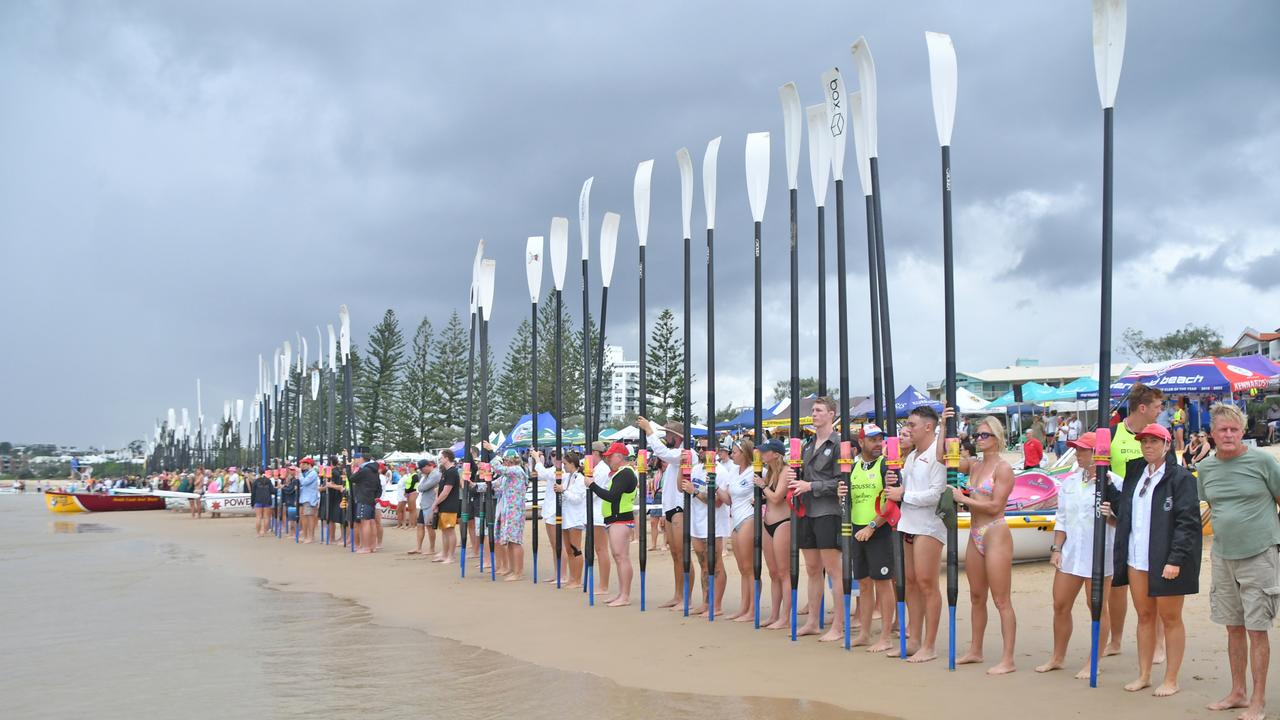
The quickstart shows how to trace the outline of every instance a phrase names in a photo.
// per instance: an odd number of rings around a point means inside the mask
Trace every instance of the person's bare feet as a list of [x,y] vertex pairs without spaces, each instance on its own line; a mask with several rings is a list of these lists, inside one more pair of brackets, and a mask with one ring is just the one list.
[[936,652],[932,649],[922,648],[908,657],[907,662],[914,664],[928,662],[936,659]]
[[832,624],[829,630],[819,638],[819,642],[833,642],[843,638],[843,630],[837,632],[835,624]]
[[623,598],[617,598],[609,601],[605,604],[609,607],[620,607],[629,606],[631,602],[628,596]]
[[313,544],[314,542],[315,541],[308,539],[309,540],[305,540],[300,544]]
[[985,673],[993,676],[998,675],[1009,674],[1016,671],[1016,665],[1011,661],[1003,661],[990,668]]
[[[1091,668],[1089,665],[1085,665],[1074,677],[1080,680],[1086,680],[1090,679],[1091,675]],[[1101,671],[1099,668],[1098,674],[1101,675]]]
[[682,599],[677,596],[657,606],[661,609],[672,608],[681,603]]
[[407,555],[417,555],[422,553],[418,550],[411,550],[406,552]]
[[1265,710],[1265,706],[1262,706],[1255,708],[1251,705],[1246,711],[1237,716],[1237,720],[1265,720],[1266,716]]
[[870,639],[867,635],[860,633],[853,638],[851,642],[851,647],[861,647],[869,644]]
[[[901,657],[899,650],[900,648],[900,642],[896,642],[891,643],[890,652],[885,656],[896,659]],[[909,641],[906,648],[906,657],[909,658],[917,652],[919,647]]]
[[1166,697],[1171,696],[1179,692],[1179,687],[1176,682],[1166,680],[1153,691],[1152,695],[1156,697]]
[[1056,658],[1052,658],[1047,662],[1035,667],[1035,672],[1040,673],[1044,673],[1060,669],[1063,667],[1063,661]]
[[893,648],[894,644],[891,640],[883,640],[871,645],[867,649],[867,653],[880,653],[885,652]]
[[765,625],[765,629],[778,630],[785,629],[789,629],[790,623],[788,619],[784,618],[780,618]]
[[804,636],[815,635],[819,634],[820,630],[815,621],[814,623],[808,623],[798,628],[796,633],[797,637]]
[[1139,678],[1128,683],[1123,686],[1126,691],[1133,692],[1139,691],[1148,687],[1150,687],[1150,683],[1149,679]]
[[976,653],[972,650],[956,660],[957,665],[972,664],[983,663],[983,655],[980,651]]
[[690,615],[703,616],[707,614],[708,609],[707,605],[704,604],[690,609]]
[[1166,663],[1166,654],[1164,648],[1160,647],[1154,652],[1152,661],[1153,665],[1160,665]]
[[509,582],[514,582],[523,580],[523,576],[516,574],[508,573],[504,580],[504,581]]
[[1118,655],[1121,651],[1119,645],[1115,643],[1108,643],[1104,648],[1101,653],[1103,657]]
[[355,554],[368,554],[372,553],[372,551],[367,549],[358,549]]
[[732,618],[734,622],[750,622],[754,620],[754,614],[751,612],[744,612],[736,617]]
[[1248,707],[1247,699],[1243,693],[1230,693],[1222,699],[1206,706],[1206,709],[1213,711],[1221,711],[1231,709]]
[[808,615],[809,612],[807,604],[798,608],[796,614],[799,616]]

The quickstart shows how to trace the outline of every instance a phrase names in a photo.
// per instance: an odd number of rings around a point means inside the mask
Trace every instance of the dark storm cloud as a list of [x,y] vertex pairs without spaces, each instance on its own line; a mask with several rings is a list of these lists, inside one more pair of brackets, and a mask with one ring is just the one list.
[[[0,439],[117,443],[140,434],[167,406],[194,406],[194,377],[204,379],[206,417],[253,391],[257,354],[335,319],[338,303],[350,305],[356,342],[392,306],[408,331],[426,314],[440,327],[453,309],[465,310],[469,260],[479,236],[499,263],[500,293],[492,336],[500,349],[526,310],[520,258],[526,235],[546,235],[553,214],[571,218],[570,258],[578,258],[577,197],[583,179],[594,175],[591,238],[607,209],[623,214],[610,323],[610,338],[635,347],[633,177],[636,162],[654,157],[650,307],[679,306],[679,187],[673,152],[687,145],[695,160],[695,260],[702,257],[701,159],[707,140],[722,134],[716,236],[722,378],[750,376],[724,345],[750,338],[750,222],[744,191],[742,149],[746,132],[770,130],[773,150],[764,253],[770,294],[785,290],[786,194],[778,86],[794,79],[804,104],[819,102],[821,70],[839,64],[851,90],[857,85],[848,46],[860,34],[870,40],[879,69],[881,162],[888,257],[892,273],[926,272],[939,261],[938,162],[922,30],[950,31],[960,58],[960,89],[953,156],[958,250],[968,258],[1006,226],[1013,274],[1037,283],[1068,275],[1096,278],[1101,125],[1092,65],[1087,4],[1004,2],[978,13],[952,4],[786,6],[772,3],[604,5],[386,3],[5,3],[0,14],[0,238],[7,268],[0,295],[34,353],[0,353],[5,379],[20,378],[0,419]],[[1280,14],[1272,4],[1238,2],[1175,9],[1133,3],[1117,120],[1117,261],[1133,263],[1171,244],[1206,249],[1206,230],[1177,215],[1191,208],[1215,222],[1245,224],[1263,236],[1279,224],[1269,157],[1278,156],[1276,52],[1267,32]],[[938,376],[931,354],[904,343],[941,334],[939,302],[928,301],[926,313],[895,289],[894,318],[921,325],[903,337],[899,375],[918,384]],[[855,287],[865,278],[862,200],[851,146],[845,164],[851,278]],[[802,268],[814,267],[813,212],[805,150],[800,173]],[[1261,288],[1274,254],[1250,265],[1242,279]],[[1028,194],[1045,200],[1029,215],[1007,200]],[[981,207],[990,225],[962,225],[958,217]],[[1012,341],[984,351],[1005,359],[1019,354]],[[576,264],[570,264],[570,308],[577,314]],[[852,336],[862,337],[863,310],[851,310]],[[828,193],[828,241],[834,243],[834,196]],[[718,396],[745,402],[747,395],[726,387]]]

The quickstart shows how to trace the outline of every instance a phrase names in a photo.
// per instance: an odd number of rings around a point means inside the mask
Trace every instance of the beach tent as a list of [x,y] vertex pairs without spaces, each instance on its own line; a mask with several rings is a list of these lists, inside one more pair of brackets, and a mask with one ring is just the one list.
[[[1167,395],[1184,394],[1201,394],[1241,392],[1253,389],[1264,390],[1280,382],[1280,367],[1269,361],[1265,363],[1247,358],[1223,357],[1207,357],[1172,362],[1159,369],[1135,368],[1111,384],[1110,393],[1111,397],[1122,397],[1137,382],[1158,388]],[[1098,390],[1079,392],[1076,396],[1081,399],[1097,398]]]
[[962,387],[957,387],[957,400],[958,410],[960,414],[979,414],[985,412],[988,402],[971,391]]
[[[1021,387],[1022,403],[1032,405],[1049,401],[1056,399],[1057,389],[1049,386],[1034,382],[1025,382]],[[1015,395],[1012,389],[987,405],[986,409],[994,409],[1005,408],[1016,404]]]
[[[786,398],[767,410],[762,424],[763,428],[786,427],[790,426],[790,399]],[[800,420],[801,426],[812,425],[812,407],[818,396],[814,393],[800,399]]]
[[633,425],[618,429],[605,429],[600,432],[600,439],[607,441],[635,441],[640,439],[641,435],[640,429]]

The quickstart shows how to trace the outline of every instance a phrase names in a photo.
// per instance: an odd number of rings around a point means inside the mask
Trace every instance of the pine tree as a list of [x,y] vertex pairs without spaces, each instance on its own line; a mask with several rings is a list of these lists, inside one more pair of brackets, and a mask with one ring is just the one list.
[[399,388],[399,371],[404,358],[404,340],[394,311],[388,308],[383,318],[373,329],[368,338],[368,359],[360,376],[360,386],[358,411],[361,416],[359,435],[363,444],[370,446],[377,452],[387,448],[393,442],[391,420]]
[[650,336],[647,348],[646,385],[650,417],[662,423],[682,416],[684,376],[684,354],[683,341],[671,310],[665,307],[661,312]]
[[465,420],[468,341],[467,332],[458,313],[454,311],[431,351],[431,357],[425,390],[425,405],[427,420],[427,446],[433,448],[443,448],[451,445],[463,436]]
[[505,432],[523,415],[529,411],[532,374],[530,324],[528,320],[523,320],[518,327],[510,344],[500,373],[490,395],[493,400],[490,417],[492,428],[501,429]]
[[411,353],[406,364],[400,390],[393,417],[395,445],[398,449],[409,452],[419,452],[423,450],[431,420],[428,404],[429,397],[431,361],[430,354],[433,343],[433,327],[429,319],[424,317],[416,330],[411,346]]

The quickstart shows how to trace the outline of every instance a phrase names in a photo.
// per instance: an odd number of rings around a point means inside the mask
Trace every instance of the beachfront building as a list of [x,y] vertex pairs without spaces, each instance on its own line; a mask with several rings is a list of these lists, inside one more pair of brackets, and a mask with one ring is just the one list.
[[603,417],[603,422],[614,423],[619,422],[630,415],[639,414],[639,395],[640,391],[639,374],[639,362],[635,360],[626,360],[621,346],[605,345],[604,366],[610,370],[610,379],[607,386],[608,390]]
[[1274,332],[1260,332],[1251,327],[1246,327],[1233,345],[1223,349],[1222,355],[1236,357],[1254,355],[1260,355],[1275,361],[1280,361],[1280,327]]
[[[1083,377],[1097,378],[1097,363],[1051,366],[1042,366],[1036,359],[1018,359],[1015,364],[1007,367],[975,371],[957,371],[957,387],[969,390],[982,399],[990,401],[1028,382],[1034,382],[1052,387],[1060,387]],[[927,382],[927,393],[931,399],[941,400],[944,392],[942,380]],[[1110,374],[1114,380],[1131,368],[1127,363],[1113,363]]]

